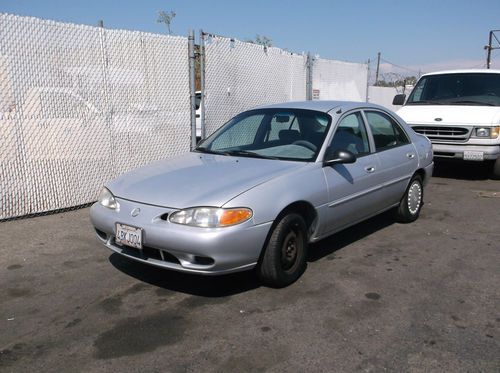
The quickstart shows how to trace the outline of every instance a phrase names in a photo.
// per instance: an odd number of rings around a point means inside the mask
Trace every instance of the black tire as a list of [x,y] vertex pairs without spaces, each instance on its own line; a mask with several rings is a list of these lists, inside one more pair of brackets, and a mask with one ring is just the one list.
[[496,180],[500,180],[500,157],[495,161],[493,163],[490,178]]
[[273,287],[283,287],[289,285],[297,280],[302,275],[306,268],[307,264],[307,228],[304,220],[301,215],[294,213],[290,213],[283,217],[274,228],[264,250],[260,264],[258,268],[258,275],[262,282]]
[[421,209],[423,205],[423,197],[424,195],[422,179],[420,175],[415,175],[411,180],[403,197],[401,200],[399,205],[395,211],[395,217],[398,222],[403,223],[409,223],[414,221],[418,219]]

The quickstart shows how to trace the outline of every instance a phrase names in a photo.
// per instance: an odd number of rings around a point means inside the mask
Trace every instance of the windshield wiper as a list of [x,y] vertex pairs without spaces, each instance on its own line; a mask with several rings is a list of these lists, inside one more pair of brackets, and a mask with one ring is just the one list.
[[205,147],[201,146],[194,149],[195,151],[210,154],[224,155],[231,156],[244,156],[257,158],[268,159],[278,159],[280,158],[269,156],[263,155],[255,152],[243,150],[227,150],[217,151],[211,150]]
[[222,152],[211,150],[205,147],[201,146],[194,149],[195,151],[210,154],[215,154],[224,155],[225,153],[226,152]]
[[442,105],[446,103],[444,103],[439,101],[429,100],[420,100],[418,101],[412,101],[407,103],[407,105],[416,104],[425,104]]
[[451,101],[448,103],[453,104],[469,104],[473,105],[490,106],[498,106],[496,104],[481,101],[467,100],[454,100],[456,101]]
[[269,156],[263,155],[255,152],[244,150],[228,150],[221,153],[225,155],[241,156],[245,156],[258,158],[267,159],[278,159],[280,158]]

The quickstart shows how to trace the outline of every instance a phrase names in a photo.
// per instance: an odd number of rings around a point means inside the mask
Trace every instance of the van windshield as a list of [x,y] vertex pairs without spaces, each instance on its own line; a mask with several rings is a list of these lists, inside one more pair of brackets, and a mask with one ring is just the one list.
[[432,75],[422,77],[417,84],[408,98],[407,105],[462,105],[485,106],[500,106],[500,74],[490,73],[450,73],[452,74]]

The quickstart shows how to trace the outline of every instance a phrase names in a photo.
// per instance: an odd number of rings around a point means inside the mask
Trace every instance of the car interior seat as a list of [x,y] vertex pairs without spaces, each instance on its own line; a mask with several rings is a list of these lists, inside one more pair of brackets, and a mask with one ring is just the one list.
[[299,131],[297,130],[284,129],[284,130],[279,131],[278,136],[281,143],[281,144],[286,145],[291,144],[296,141],[301,139],[301,137]]

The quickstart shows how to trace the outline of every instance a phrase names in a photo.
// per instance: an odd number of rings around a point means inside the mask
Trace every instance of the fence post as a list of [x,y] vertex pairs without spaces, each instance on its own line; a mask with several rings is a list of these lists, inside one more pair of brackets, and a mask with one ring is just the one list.
[[312,100],[312,77],[313,61],[310,53],[309,51],[307,55],[306,66],[306,100]]
[[101,53],[102,75],[104,102],[104,119],[108,128],[110,156],[112,167],[111,166],[113,177],[116,177],[118,172],[117,162],[115,158],[115,149],[113,129],[113,111],[111,93],[111,82],[109,76],[109,57],[108,59],[106,32],[103,20],[99,20],[98,24],[99,30]]
[[366,102],[369,102],[369,90],[370,72],[370,59],[368,59],[367,64],[367,77],[366,94]]
[[205,109],[205,33],[200,29],[200,56],[199,54],[200,62],[200,88],[201,92],[200,111],[201,135],[201,139],[205,139],[206,137]]
[[189,80],[190,102],[190,113],[191,135],[191,151],[196,147],[196,108],[195,85],[195,59],[194,36],[194,30],[189,30],[188,43],[189,69]]

